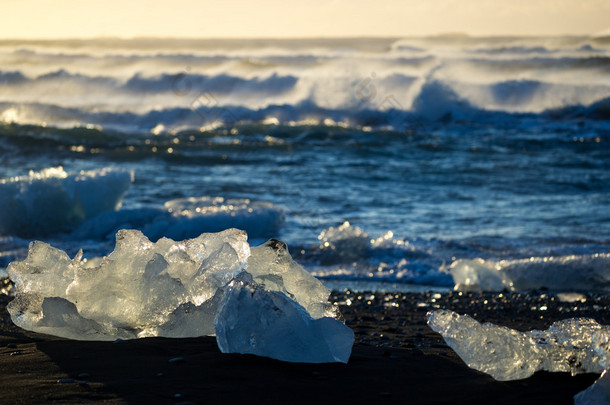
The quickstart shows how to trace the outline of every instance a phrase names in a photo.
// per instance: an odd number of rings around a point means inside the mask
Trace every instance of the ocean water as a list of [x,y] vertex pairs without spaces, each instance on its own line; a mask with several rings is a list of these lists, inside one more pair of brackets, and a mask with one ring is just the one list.
[[[358,283],[369,289],[401,289],[414,284],[448,289],[454,282],[448,270],[455,260],[480,258],[493,262],[531,259],[531,273],[553,271],[553,267],[537,265],[552,257],[583,257],[573,267],[595,255],[610,253],[610,38],[577,37],[529,38],[478,38],[444,36],[406,39],[216,40],[144,39],[124,40],[0,41],[0,179],[0,213],[0,268],[26,255],[29,240],[43,240],[74,254],[82,247],[89,258],[111,252],[116,229],[138,228],[154,239],[164,236],[179,238],[235,226],[247,229],[253,245],[272,237],[286,241],[294,258],[337,290]],[[99,178],[111,167],[134,178],[120,203],[125,176],[116,184]],[[119,210],[100,213],[86,208],[98,199]],[[591,290],[608,286],[592,284]]]

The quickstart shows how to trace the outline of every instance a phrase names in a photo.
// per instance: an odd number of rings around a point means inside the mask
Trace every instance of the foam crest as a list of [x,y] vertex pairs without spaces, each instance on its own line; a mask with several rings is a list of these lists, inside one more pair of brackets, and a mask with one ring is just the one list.
[[27,176],[16,177],[0,180],[0,235],[14,235],[28,237],[69,231],[86,220],[106,211],[119,210],[123,197],[133,180],[133,173],[129,171],[109,168],[68,174],[61,166],[37,172],[32,172]]

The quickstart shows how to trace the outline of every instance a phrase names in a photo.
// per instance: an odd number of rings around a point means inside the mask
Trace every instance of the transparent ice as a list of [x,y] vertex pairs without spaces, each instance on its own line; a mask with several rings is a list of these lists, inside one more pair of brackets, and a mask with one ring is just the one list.
[[334,362],[348,362],[354,340],[354,332],[340,321],[329,317],[313,318],[303,307],[283,293],[266,290],[262,285],[243,280],[232,280],[215,321],[217,342],[221,352],[251,354],[270,357],[285,361],[317,363]]
[[[337,319],[341,315],[328,301],[330,291],[292,259],[285,244],[273,239],[262,245],[251,249],[244,231],[231,229],[218,233],[203,234],[196,238],[177,242],[165,237],[154,243],[137,230],[122,230],[117,233],[115,250],[106,257],[85,260],[80,251],[72,260],[66,253],[43,242],[32,242],[26,260],[9,264],[8,274],[15,284],[16,298],[7,306],[13,322],[24,329],[75,339],[100,340],[128,339],[152,336],[177,337],[192,337],[217,334],[219,344],[223,352],[251,353],[289,361],[314,362],[347,362],[353,342],[353,332]],[[234,344],[236,336],[254,336],[259,343],[249,349]],[[249,299],[245,290],[253,292]]]
[[552,372],[569,372],[573,375],[581,373],[603,373],[600,379],[590,387],[575,396],[575,405],[588,405],[610,403],[610,381],[607,370],[610,365],[610,327],[601,325],[589,318],[572,318],[553,323],[548,329],[543,331],[535,330],[523,332],[489,323],[480,323],[467,315],[460,315],[450,310],[436,310],[427,313],[428,325],[435,331],[441,334],[446,342],[463,360],[470,367],[488,374],[497,380],[503,381],[521,379],[529,377],[538,371],[544,370]]
[[610,333],[610,329],[597,323],[593,319],[580,318],[563,320],[554,323],[545,331],[534,330],[523,332],[490,323],[480,323],[467,315],[461,315],[448,310],[438,310],[427,313],[428,325],[435,331],[441,334],[446,342],[463,360],[470,367],[488,374],[500,381],[528,378],[537,371],[544,370],[554,372],[570,372],[574,374],[589,372],[601,373],[604,368],[600,364],[601,356],[596,352],[592,336],[596,332]]

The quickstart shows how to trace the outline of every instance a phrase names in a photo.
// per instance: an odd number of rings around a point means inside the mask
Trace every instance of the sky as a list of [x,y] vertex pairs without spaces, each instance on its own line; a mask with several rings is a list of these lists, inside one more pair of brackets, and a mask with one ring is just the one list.
[[170,0],[110,0],[98,1],[76,0],[0,0],[0,39],[19,38],[85,38],[105,36],[118,37],[247,37],[344,37],[367,36],[421,36],[448,33],[463,33],[475,36],[514,35],[593,35],[605,32],[610,33],[610,0],[303,0],[299,1],[287,0]]

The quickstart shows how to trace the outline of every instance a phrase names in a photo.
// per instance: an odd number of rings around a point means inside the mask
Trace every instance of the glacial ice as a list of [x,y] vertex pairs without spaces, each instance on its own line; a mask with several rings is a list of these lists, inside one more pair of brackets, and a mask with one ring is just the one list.
[[[163,237],[154,244],[138,230],[122,230],[117,233],[115,250],[106,257],[85,260],[80,251],[72,260],[66,253],[43,242],[31,242],[26,260],[10,263],[8,273],[15,284],[15,299],[7,306],[13,322],[24,329],[75,339],[98,340],[130,339],[152,336],[177,337],[192,337],[216,334],[222,352],[250,353],[290,361],[315,362],[347,362],[353,342],[353,332],[338,320],[340,314],[328,301],[329,291],[292,259],[284,243],[273,239],[251,250],[244,231],[231,229],[216,233],[203,234],[196,238],[177,242]],[[247,347],[235,342],[236,337],[248,335],[258,343]],[[245,291],[253,292],[249,298]]]
[[354,339],[354,332],[343,323],[329,317],[313,318],[303,307],[283,293],[267,290],[261,285],[238,279],[232,281],[220,307],[215,323],[218,346],[222,352],[249,354],[271,357],[284,361],[317,363],[332,362],[348,362]]
[[554,372],[570,372],[574,375],[580,373],[602,373],[600,378],[591,386],[574,397],[575,405],[595,405],[610,402],[610,379],[607,374],[610,363],[610,327],[601,325],[589,318],[574,318],[555,322],[545,331],[534,330],[526,332],[522,332],[489,323],[482,324],[467,315],[461,315],[449,310],[429,311],[427,315],[428,324],[433,330],[441,334],[446,342],[463,360],[470,367],[488,374],[497,380],[503,381],[527,378],[536,372],[542,370]]
[[61,166],[37,172],[31,171],[28,176],[0,179],[0,235],[14,235],[25,237],[69,231],[85,220],[105,211],[116,210],[121,206],[122,199],[133,180],[133,172],[111,168],[73,173],[67,173]]
[[560,291],[610,291],[610,254],[603,253],[589,255],[553,257],[534,257],[520,260],[486,261],[481,259],[469,260],[457,260],[450,266],[450,272],[454,280],[456,290],[477,291],[499,291],[506,289],[513,291],[520,291],[544,288]]
[[592,319],[576,318],[555,322],[545,331],[534,330],[526,332],[522,332],[489,323],[480,323],[467,315],[460,315],[450,310],[436,310],[427,313],[428,325],[435,331],[441,334],[447,343],[464,361],[469,367],[484,372],[501,381],[527,378],[537,371],[544,370],[555,372],[570,372],[574,374],[589,372],[600,373],[605,369],[600,363],[602,359],[593,337],[595,333],[610,334],[610,328],[599,324]]

